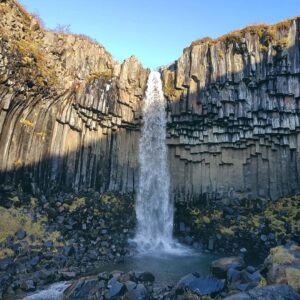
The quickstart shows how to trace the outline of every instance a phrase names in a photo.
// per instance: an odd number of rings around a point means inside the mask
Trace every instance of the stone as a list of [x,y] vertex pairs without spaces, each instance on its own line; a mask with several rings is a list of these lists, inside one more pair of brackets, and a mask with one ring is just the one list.
[[208,245],[208,250],[213,250],[214,248],[214,240],[215,242],[214,238],[209,238]]
[[120,297],[125,292],[126,288],[126,286],[122,283],[118,282],[120,281],[115,281],[111,286],[108,291],[107,296],[108,299],[112,299],[116,297]]
[[48,240],[48,241],[45,242],[44,245],[46,248],[52,248],[53,246],[53,241]]
[[13,259],[10,257],[6,257],[2,259],[0,259],[0,271],[6,271],[13,263]]
[[224,257],[216,260],[212,262],[211,267],[213,275],[219,278],[226,278],[227,272],[230,268],[238,269],[243,267],[245,263],[241,257],[233,256],[231,257]]
[[97,293],[98,289],[98,279],[95,277],[86,277],[80,279],[76,281],[69,287],[64,291],[63,295],[63,299],[70,300],[88,300],[90,299],[90,295]]
[[287,285],[279,284],[277,285],[271,285],[263,287],[257,288],[255,288],[251,290],[246,293],[243,293],[234,295],[224,298],[224,300],[254,300],[252,299],[259,300],[272,300],[276,299],[281,300],[300,300],[300,296],[290,287]]
[[299,286],[300,278],[300,247],[294,244],[290,244],[285,246],[279,246],[271,249],[269,256],[265,259],[264,264],[265,269],[267,274],[267,281],[271,284],[287,283],[291,286],[296,290],[300,292],[300,284]]
[[126,294],[127,299],[130,300],[144,300],[148,299],[148,292],[144,285],[142,284],[138,284],[135,289],[130,289]]
[[22,229],[18,229],[16,233],[16,236],[18,240],[23,240],[26,236],[26,232]]
[[181,232],[185,232],[185,228],[186,230],[185,225],[183,222],[180,222],[179,225],[179,231]]
[[37,265],[40,261],[40,257],[38,256],[36,256],[32,258],[29,263],[30,263],[30,265],[34,267],[34,266],[38,266]]
[[34,280],[27,279],[29,280],[24,280],[22,281],[20,286],[22,290],[28,292],[37,290],[36,289],[36,287],[34,282],[32,281]]
[[241,272],[241,276],[242,278],[245,282],[258,284],[263,278],[263,277],[260,273],[259,271],[253,272],[255,273],[250,273],[244,270]]
[[136,288],[137,285],[138,284],[132,281],[126,281],[125,284],[128,291],[129,291]]
[[151,283],[155,281],[155,278],[153,274],[149,272],[141,272],[143,273],[139,274],[138,279],[139,281],[146,282],[151,282]]
[[176,292],[180,294],[183,290],[188,290],[201,296],[208,295],[212,295],[217,293],[221,291],[225,286],[224,280],[221,280],[214,277],[204,277],[195,272],[196,273],[191,273],[187,275],[180,279],[175,288]]
[[241,276],[241,272],[237,270],[234,268],[229,268],[227,272],[227,281],[230,282],[235,282],[239,280]]
[[260,239],[264,242],[266,242],[268,239],[266,235],[261,235]]
[[247,266],[246,269],[246,271],[252,274],[253,273],[256,271],[255,267],[251,266]]

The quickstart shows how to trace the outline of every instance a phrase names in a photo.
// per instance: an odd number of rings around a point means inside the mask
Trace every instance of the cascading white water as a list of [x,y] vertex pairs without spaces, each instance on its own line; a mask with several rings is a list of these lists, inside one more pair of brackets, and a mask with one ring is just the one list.
[[149,76],[145,100],[143,110],[143,125],[139,145],[140,177],[136,201],[137,231],[134,240],[137,244],[138,250],[144,253],[159,251],[171,252],[174,248],[175,244],[172,238],[173,220],[173,206],[170,201],[169,192],[170,181],[167,161],[166,130],[166,101],[163,94],[160,72],[152,71]]

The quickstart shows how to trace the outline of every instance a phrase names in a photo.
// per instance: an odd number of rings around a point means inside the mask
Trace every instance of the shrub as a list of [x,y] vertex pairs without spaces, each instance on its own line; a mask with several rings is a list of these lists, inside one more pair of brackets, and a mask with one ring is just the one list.
[[32,127],[30,128],[34,127],[34,123],[28,119],[24,118],[21,118],[20,123],[21,124],[26,127]]
[[272,263],[276,264],[285,265],[291,264],[295,261],[295,257],[291,254],[286,249],[281,246],[279,246],[272,249],[271,250],[271,257]]
[[102,71],[90,73],[86,78],[86,81],[89,82],[102,78],[107,79],[111,79],[112,77],[112,69],[107,69]]
[[286,271],[286,275],[288,284],[298,292],[300,291],[300,269],[294,268],[287,268]]
[[13,250],[8,248],[3,248],[5,249],[1,249],[0,252],[0,259],[7,257],[13,256],[14,255],[14,251]]
[[21,210],[14,208],[7,209],[0,206],[0,243],[5,241],[6,237],[10,235],[14,235],[18,229],[22,228],[26,231],[28,235],[32,234],[41,235],[44,233],[41,223],[32,223],[30,215],[24,214]]

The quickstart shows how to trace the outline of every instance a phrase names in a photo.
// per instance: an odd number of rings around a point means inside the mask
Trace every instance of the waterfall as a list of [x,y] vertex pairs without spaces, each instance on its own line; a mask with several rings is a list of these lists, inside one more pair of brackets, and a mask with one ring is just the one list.
[[136,202],[137,230],[134,240],[136,243],[139,251],[145,253],[149,252],[162,251],[169,252],[173,250],[175,244],[172,237],[173,221],[173,205],[170,200],[169,193],[170,179],[167,160],[166,131],[166,101],[163,94],[161,77],[159,72],[153,71],[149,74],[148,83],[143,109],[143,123],[139,147],[140,176]]

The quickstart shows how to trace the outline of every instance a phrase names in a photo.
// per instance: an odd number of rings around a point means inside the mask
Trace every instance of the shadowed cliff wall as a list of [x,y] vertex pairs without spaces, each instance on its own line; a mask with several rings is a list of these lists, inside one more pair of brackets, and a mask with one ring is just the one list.
[[296,18],[271,26],[257,25],[227,35],[215,40],[207,38],[192,43],[175,63],[163,70],[164,88],[168,103],[169,113],[168,138],[173,197],[177,200],[198,200],[202,198],[232,200],[236,198],[251,198],[260,197],[274,199],[284,195],[299,193],[300,153],[299,116],[300,82],[300,54],[299,41],[300,19]]

